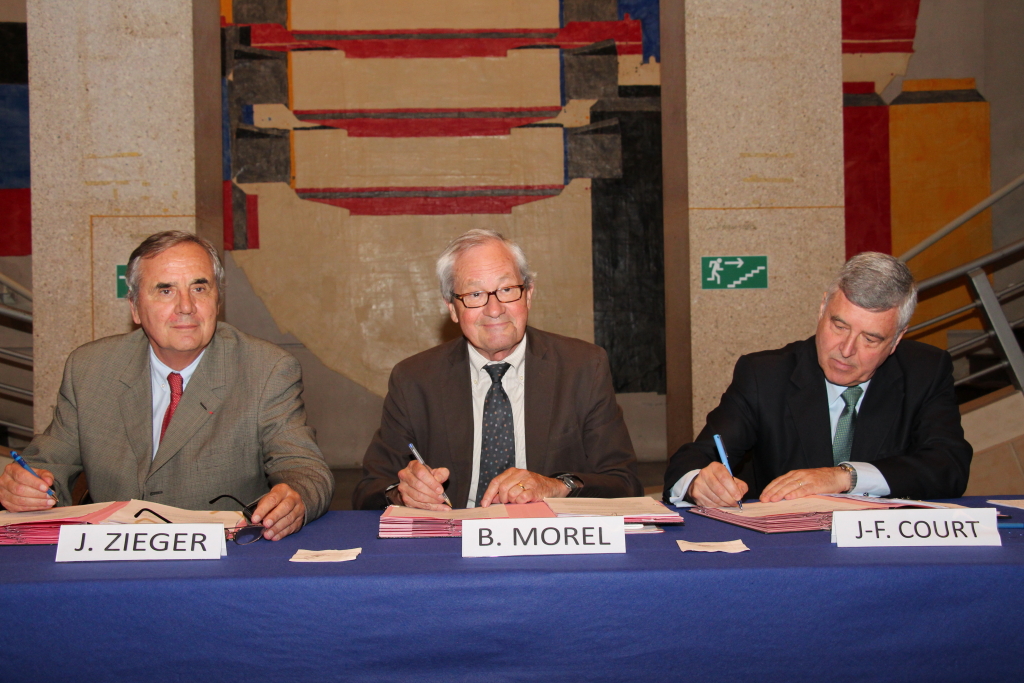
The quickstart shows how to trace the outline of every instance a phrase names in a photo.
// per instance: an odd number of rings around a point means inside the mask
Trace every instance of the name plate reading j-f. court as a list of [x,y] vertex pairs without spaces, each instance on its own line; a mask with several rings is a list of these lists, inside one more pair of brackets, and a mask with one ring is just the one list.
[[60,528],[56,557],[56,562],[146,560],[218,559],[227,552],[223,524],[133,524],[129,525],[65,525]]
[[905,509],[858,511],[837,511],[833,513],[833,541],[840,547],[931,546],[1001,546],[997,524],[995,508],[961,509]]
[[494,519],[466,520],[462,522],[462,557],[488,557],[534,555],[626,553],[624,517],[568,517],[562,518]]

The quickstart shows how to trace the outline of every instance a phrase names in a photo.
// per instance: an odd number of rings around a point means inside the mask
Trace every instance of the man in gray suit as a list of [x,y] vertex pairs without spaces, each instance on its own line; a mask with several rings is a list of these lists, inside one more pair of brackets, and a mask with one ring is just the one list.
[[[68,357],[52,423],[23,453],[38,477],[12,462],[0,476],[0,504],[12,511],[47,509],[58,502],[46,492],[52,486],[61,504],[69,504],[75,480],[84,472],[94,501],[149,500],[189,509],[209,509],[211,499],[227,493],[246,503],[259,499],[251,520],[265,527],[264,538],[277,541],[324,513],[330,503],[335,482],[305,420],[300,367],[294,357],[272,344],[244,334],[217,319],[224,271],[212,244],[187,232],[169,231],[149,236],[130,256],[126,277],[133,320],[142,328],[128,334],[104,338],[79,347]],[[238,509],[228,498],[216,505]]]
[[[453,321],[459,325],[464,336],[402,361],[393,369],[379,429],[364,456],[364,477],[353,494],[355,509],[379,509],[391,503],[434,510],[446,510],[444,490],[454,507],[526,502],[571,495],[614,497],[642,495],[632,444],[615,397],[606,353],[594,344],[526,327],[533,294],[533,277],[521,248],[493,231],[472,230],[454,240],[438,259],[437,270],[443,296]],[[430,468],[411,458],[409,444],[416,444]]]

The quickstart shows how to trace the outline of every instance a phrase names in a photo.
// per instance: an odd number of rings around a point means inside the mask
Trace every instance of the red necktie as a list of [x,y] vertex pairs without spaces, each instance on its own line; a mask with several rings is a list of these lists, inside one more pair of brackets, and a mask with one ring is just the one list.
[[160,440],[162,442],[165,433],[171,420],[176,408],[180,401],[183,391],[182,384],[183,386],[182,376],[178,373],[172,372],[167,377],[171,392],[171,398],[170,403],[165,413],[161,429]]

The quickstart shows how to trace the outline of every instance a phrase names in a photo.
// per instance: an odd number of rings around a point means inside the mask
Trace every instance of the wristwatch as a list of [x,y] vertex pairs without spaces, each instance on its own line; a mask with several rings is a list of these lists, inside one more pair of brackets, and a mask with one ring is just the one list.
[[848,472],[851,480],[851,486],[843,493],[850,493],[856,488],[858,477],[856,468],[847,462],[840,462],[838,467]]
[[571,497],[577,495],[582,491],[584,484],[579,478],[572,474],[568,473],[564,473],[553,477],[563,482],[568,489],[568,496]]

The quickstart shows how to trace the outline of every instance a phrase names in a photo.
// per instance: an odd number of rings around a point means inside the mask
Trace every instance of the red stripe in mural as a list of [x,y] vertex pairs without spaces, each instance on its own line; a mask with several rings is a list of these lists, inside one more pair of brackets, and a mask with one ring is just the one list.
[[258,195],[246,194],[246,221],[247,243],[247,249],[259,249],[259,230],[258,207]]
[[530,196],[508,196],[448,197],[353,198],[309,199],[314,201],[348,209],[352,215],[437,215],[460,214],[489,214],[510,213],[514,207],[524,204],[548,198],[543,196]]
[[888,106],[848,106],[843,108],[844,122],[846,252],[847,258],[863,251],[876,251],[888,254],[892,251],[890,197],[889,131]]
[[232,181],[228,180],[222,182],[223,220],[223,249],[229,251],[234,249],[234,223],[232,193]]
[[31,254],[31,188],[15,188],[13,189],[0,189],[0,256],[25,256]]
[[842,39],[847,40],[913,40],[916,32],[916,24],[920,0],[842,0]]

